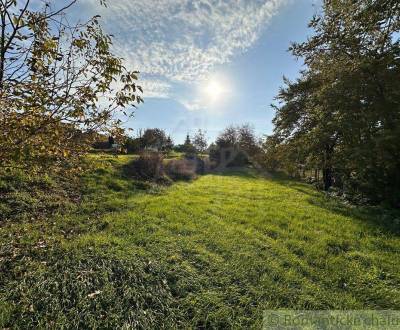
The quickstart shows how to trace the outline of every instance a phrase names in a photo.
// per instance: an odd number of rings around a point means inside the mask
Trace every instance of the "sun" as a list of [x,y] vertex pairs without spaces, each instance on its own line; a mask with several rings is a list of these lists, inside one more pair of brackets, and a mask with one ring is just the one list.
[[209,75],[206,79],[202,80],[197,86],[196,92],[198,100],[197,104],[201,104],[204,109],[216,111],[221,111],[232,99],[233,94],[232,90],[233,90],[232,82],[227,75],[218,73],[214,73]]
[[208,99],[214,102],[219,100],[222,96],[224,94],[225,90],[223,86],[219,81],[215,80],[210,80],[205,86],[205,87],[204,91]]

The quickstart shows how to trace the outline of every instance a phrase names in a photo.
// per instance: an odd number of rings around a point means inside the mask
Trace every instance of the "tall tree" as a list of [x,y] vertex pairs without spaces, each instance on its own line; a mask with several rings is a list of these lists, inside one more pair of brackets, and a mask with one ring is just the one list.
[[254,128],[249,124],[244,124],[244,125],[237,127],[237,136],[238,140],[237,142],[241,149],[243,150],[251,157],[255,156],[260,150],[259,143],[257,138],[255,134]]
[[398,142],[400,138],[400,93],[396,83],[400,78],[400,46],[399,42],[400,22],[400,3],[394,0],[325,0],[323,4],[323,14],[314,16],[309,25],[315,32],[305,43],[295,43],[290,47],[294,55],[303,58],[307,67],[302,73],[301,78],[295,82],[286,82],[286,87],[280,91],[278,98],[282,103],[278,108],[274,122],[276,126],[275,133],[281,144],[295,146],[300,152],[299,162],[303,162],[307,165],[316,164],[323,170],[324,186],[326,190],[333,184],[375,201],[389,200],[396,205],[400,200],[400,150]]

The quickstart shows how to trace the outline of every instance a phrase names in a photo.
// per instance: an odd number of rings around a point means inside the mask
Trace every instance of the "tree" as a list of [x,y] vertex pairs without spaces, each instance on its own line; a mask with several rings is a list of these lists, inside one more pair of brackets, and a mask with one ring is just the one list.
[[195,147],[196,151],[200,153],[204,153],[206,150],[208,145],[207,140],[205,133],[200,128],[195,135],[193,139],[193,146]]
[[254,130],[251,125],[247,124],[244,124],[244,125],[237,127],[237,140],[238,138],[237,144],[239,145],[240,149],[245,151],[250,157],[252,157],[256,155],[260,152],[260,148],[258,140],[255,134]]
[[400,202],[400,149],[397,144],[400,139],[400,95],[396,81],[400,78],[400,46],[399,42],[400,20],[400,5],[398,1],[390,0],[379,1],[365,0],[325,0],[323,6],[323,15],[317,15],[310,21],[310,27],[314,29],[314,34],[305,43],[295,43],[290,47],[294,55],[303,58],[307,68],[303,70],[300,78],[294,82],[285,81],[286,86],[280,92],[277,99],[282,103],[277,109],[275,120],[275,134],[281,145],[290,146],[289,150],[297,150],[299,165],[316,166],[322,169],[325,190],[334,185],[353,195],[375,202],[387,200],[398,206]]
[[115,119],[117,111],[129,115],[126,106],[141,103],[143,99],[137,94],[143,90],[135,82],[138,78],[138,72],[126,70],[121,59],[111,53],[111,37],[102,32],[97,15],[85,23],[71,25],[66,16],[67,10],[75,4],[78,0],[71,1],[58,9],[54,9],[48,1],[37,0],[33,6],[31,1],[4,0],[0,2],[0,87],[0,167],[20,167],[32,171],[36,169],[46,171],[67,166],[74,170],[73,162],[78,161],[91,145],[90,138],[94,132],[109,132],[116,137],[122,132],[119,128],[121,120]]
[[140,138],[138,138],[126,137],[124,140],[123,147],[126,149],[127,153],[132,154],[139,153],[141,150],[141,142]]
[[167,144],[167,137],[165,133],[162,129],[155,128],[153,129],[146,129],[141,138],[142,144],[142,148],[147,149],[155,149],[158,151],[162,151],[165,147]]
[[262,154],[259,161],[268,171],[274,172],[278,170],[282,167],[282,158],[280,154],[280,145],[278,140],[277,142],[276,136],[272,135],[270,136],[266,136],[262,144]]
[[111,148],[115,143],[115,142],[114,138],[111,134],[108,138],[109,147]]
[[216,140],[216,145],[222,148],[228,148],[236,146],[238,143],[238,135],[237,130],[234,126],[230,126],[226,128],[218,135],[218,136]]
[[246,124],[238,127],[232,126],[227,127],[224,131],[220,133],[216,140],[215,145],[216,146],[210,149],[210,158],[223,166],[242,166],[247,164],[252,161],[260,150],[254,131],[250,125]]
[[172,150],[174,147],[174,143],[170,135],[169,135],[166,140],[164,147],[164,151],[168,153],[168,152],[172,151]]
[[184,151],[186,155],[191,157],[192,156],[196,154],[196,150],[193,144],[192,143],[191,139],[189,134],[187,134],[185,141],[183,145],[183,153]]
[[191,141],[190,136],[191,135],[187,134],[184,144],[185,145],[190,146],[188,145],[192,145]]

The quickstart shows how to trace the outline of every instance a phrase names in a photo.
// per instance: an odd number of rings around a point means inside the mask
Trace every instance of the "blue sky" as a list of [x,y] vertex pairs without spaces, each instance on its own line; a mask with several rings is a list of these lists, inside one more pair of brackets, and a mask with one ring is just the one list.
[[225,127],[232,124],[251,123],[259,136],[271,133],[274,113],[270,106],[282,83],[282,75],[292,78],[297,76],[302,63],[294,58],[287,52],[290,42],[304,40],[311,33],[307,26],[308,21],[318,9],[319,0],[148,0],[144,1],[128,0],[108,1],[108,8],[101,8],[97,0],[82,0],[77,9],[80,15],[88,16],[98,14],[102,15],[102,23],[106,31],[114,35],[114,51],[125,59],[128,67],[141,72],[139,84],[143,86],[145,103],[139,106],[134,117],[124,124],[134,130],[155,127],[164,129],[178,143],[182,142],[187,133],[193,133],[200,128],[206,131],[210,142]]

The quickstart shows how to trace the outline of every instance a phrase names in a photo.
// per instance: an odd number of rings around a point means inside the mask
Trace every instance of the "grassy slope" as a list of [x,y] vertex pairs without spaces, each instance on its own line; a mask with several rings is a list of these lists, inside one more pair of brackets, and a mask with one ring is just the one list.
[[125,324],[137,326],[230,327],[260,326],[264,309],[287,308],[312,309],[370,309],[375,308],[400,309],[400,240],[397,223],[392,219],[399,214],[384,214],[378,210],[350,208],[328,199],[307,185],[282,179],[267,179],[249,171],[207,175],[191,183],[180,183],[168,188],[144,185],[121,176],[120,166],[127,158],[111,158],[86,178],[85,199],[79,208],[67,216],[55,216],[52,222],[9,224],[1,228],[3,269],[0,306],[4,325],[15,325],[94,326],[110,327]]

